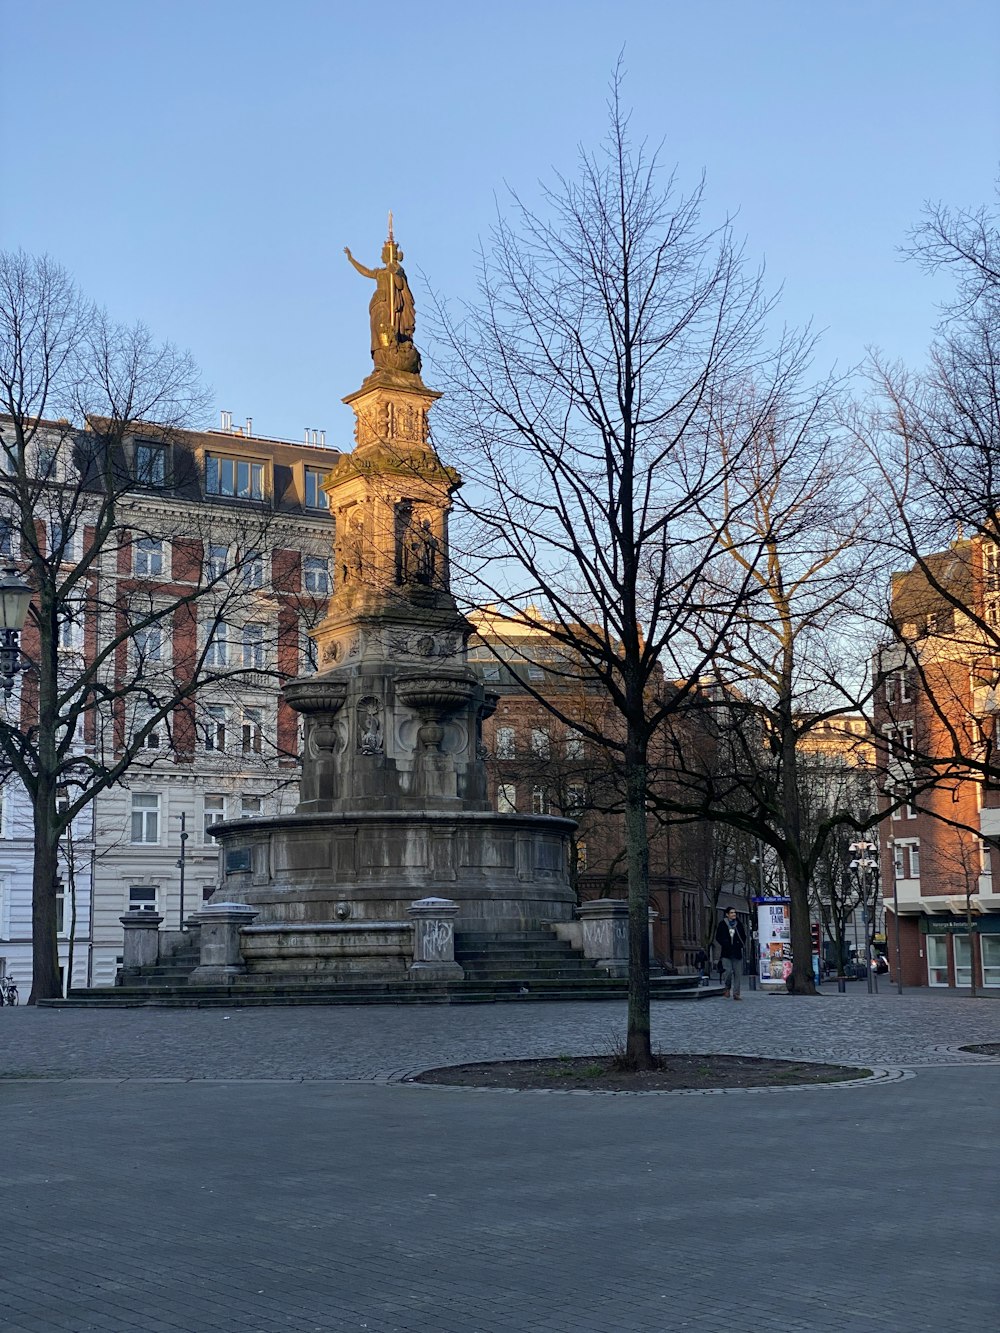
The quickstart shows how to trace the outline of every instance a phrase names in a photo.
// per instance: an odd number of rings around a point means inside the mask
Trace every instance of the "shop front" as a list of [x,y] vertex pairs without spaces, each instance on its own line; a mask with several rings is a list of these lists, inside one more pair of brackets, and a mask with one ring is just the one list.
[[973,985],[977,988],[1000,988],[1000,912],[973,916],[970,934],[968,918],[956,914],[925,916],[920,919],[919,930],[924,938],[928,986],[968,988]]

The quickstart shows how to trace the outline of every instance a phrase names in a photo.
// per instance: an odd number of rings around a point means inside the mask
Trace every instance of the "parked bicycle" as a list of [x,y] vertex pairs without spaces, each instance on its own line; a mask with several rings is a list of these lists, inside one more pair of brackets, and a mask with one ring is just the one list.
[[0,1004],[15,1005],[19,1004],[18,988],[11,974],[0,978]]

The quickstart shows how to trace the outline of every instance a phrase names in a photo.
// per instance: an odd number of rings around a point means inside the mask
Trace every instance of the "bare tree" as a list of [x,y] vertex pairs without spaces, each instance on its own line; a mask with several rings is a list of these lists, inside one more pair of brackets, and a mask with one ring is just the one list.
[[689,708],[703,713],[727,762],[704,764],[702,755],[677,738],[674,761],[687,784],[684,807],[727,822],[771,848],[781,865],[790,907],[793,963],[791,987],[795,993],[814,994],[809,894],[812,876],[829,839],[846,828],[865,827],[873,812],[866,811],[860,824],[855,809],[835,801],[822,812],[807,809],[809,755],[818,734],[871,700],[867,663],[875,637],[866,613],[878,568],[867,534],[870,502],[849,443],[838,435],[835,386],[826,385],[809,398],[777,404],[763,428],[737,434],[738,466],[728,434],[744,410],[759,422],[753,389],[742,388],[739,401],[718,424],[716,441],[727,478],[723,531],[729,568],[716,566],[718,607],[738,606],[735,616],[712,609],[705,615],[705,648],[711,648],[715,690],[690,696]]
[[712,449],[710,404],[751,374],[762,388],[754,419],[739,423],[748,441],[772,413],[776,394],[799,372],[806,341],[789,335],[772,354],[764,349],[770,307],[759,272],[749,271],[729,224],[707,229],[702,222],[702,187],[684,197],[645,146],[632,143],[617,76],[612,87],[608,139],[598,152],[581,152],[577,179],[558,177],[537,210],[514,195],[511,219],[500,217],[482,262],[479,304],[457,322],[441,311],[442,338],[450,356],[442,411],[467,475],[465,526],[453,543],[453,554],[472,604],[488,601],[553,635],[566,651],[566,671],[601,687],[617,719],[615,728],[590,740],[618,751],[624,775],[630,953],[627,1059],[637,1067],[650,1067],[647,904],[649,871],[647,812],[650,743],[665,719],[681,707],[714,652],[691,631],[704,612],[705,573],[725,552],[719,516],[728,470],[740,462],[739,446],[723,462]]
[[30,795],[34,814],[32,1001],[59,994],[55,899],[60,837],[99,793],[124,780],[132,767],[156,763],[167,752],[190,761],[213,692],[267,669],[253,642],[231,643],[230,626],[245,624],[258,597],[256,571],[272,519],[264,504],[222,507],[209,519],[191,500],[200,497],[198,470],[182,428],[205,403],[190,356],[154,340],[143,327],[124,328],[82,297],[61,267],[17,252],[0,256],[0,548],[26,575],[34,593],[21,647],[26,664],[16,709],[0,720],[0,754]]

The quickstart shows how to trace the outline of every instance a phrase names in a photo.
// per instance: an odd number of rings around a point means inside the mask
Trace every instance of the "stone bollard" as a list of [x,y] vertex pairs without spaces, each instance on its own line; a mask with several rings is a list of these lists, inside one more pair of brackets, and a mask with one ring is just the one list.
[[200,963],[189,976],[189,983],[205,985],[225,984],[234,977],[244,974],[247,970],[240,947],[240,931],[257,917],[258,911],[252,907],[238,903],[215,903],[192,915],[200,928]]
[[161,914],[142,909],[137,909],[119,917],[124,929],[124,939],[122,973],[132,973],[144,966],[155,965],[158,960],[159,946],[159,928],[165,918]]
[[614,977],[627,977],[629,956],[628,931],[628,903],[624,900],[598,899],[581,903],[577,909],[577,914],[583,924],[583,950],[585,957],[595,960],[595,965]]
[[431,897],[413,902],[406,911],[413,921],[413,961],[407,972],[417,980],[464,980],[464,971],[454,958],[454,919],[459,910],[458,904],[450,899]]

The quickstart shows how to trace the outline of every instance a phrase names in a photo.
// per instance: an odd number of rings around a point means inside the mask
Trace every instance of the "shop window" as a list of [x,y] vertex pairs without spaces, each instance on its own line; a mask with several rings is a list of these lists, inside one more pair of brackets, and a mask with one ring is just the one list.
[[930,935],[926,935],[927,950],[928,982],[929,986],[947,986],[949,982],[947,937],[943,935]]
[[982,934],[980,938],[980,946],[982,958],[982,983],[984,987],[1000,987],[1000,934]]

